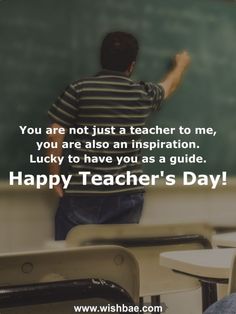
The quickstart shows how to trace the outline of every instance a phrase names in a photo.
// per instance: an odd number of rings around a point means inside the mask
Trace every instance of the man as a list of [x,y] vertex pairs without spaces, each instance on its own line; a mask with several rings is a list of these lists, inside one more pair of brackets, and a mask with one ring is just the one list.
[[[100,56],[102,71],[94,76],[71,83],[49,110],[49,116],[52,121],[51,128],[63,127],[67,132],[72,128],[80,128],[80,132],[75,137],[75,141],[81,143],[81,148],[73,148],[71,155],[76,156],[78,162],[69,164],[69,173],[73,175],[68,188],[64,191],[61,185],[55,186],[55,191],[60,198],[59,206],[56,214],[55,225],[55,240],[63,240],[70,229],[78,224],[89,224],[138,223],[142,212],[144,187],[136,182],[134,176],[139,176],[143,173],[141,168],[142,160],[140,149],[133,148],[131,144],[133,140],[141,141],[141,134],[130,134],[130,127],[142,128],[151,112],[159,109],[163,100],[167,98],[175,91],[181,80],[184,73],[190,62],[190,58],[187,52],[183,52],[175,56],[175,65],[160,84],[137,82],[132,81],[130,77],[135,67],[139,47],[136,39],[130,34],[122,32],[114,32],[108,34],[103,41]],[[130,183],[125,179],[111,185],[99,184],[94,184],[94,178],[98,173],[102,176],[109,174],[114,178],[123,177],[127,174],[132,176]],[[64,140],[65,134],[55,134],[48,137],[49,141],[58,143],[58,148],[48,149],[48,153],[58,157],[62,155],[61,145]],[[99,143],[109,142],[109,148],[88,148],[87,143],[92,143],[94,139]],[[59,163],[52,163],[49,168],[50,174],[59,175],[61,170]],[[128,144],[126,148],[115,149],[113,144],[124,142]],[[126,156],[134,159],[130,162],[126,162],[121,158]],[[95,137],[93,127],[98,128]],[[121,162],[117,162],[116,156],[120,157]],[[122,127],[123,132],[119,133]]]

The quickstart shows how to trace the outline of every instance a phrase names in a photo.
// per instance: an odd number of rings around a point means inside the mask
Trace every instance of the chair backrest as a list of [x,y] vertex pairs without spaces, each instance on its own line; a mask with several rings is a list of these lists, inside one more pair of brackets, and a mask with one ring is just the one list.
[[140,225],[86,225],[73,228],[69,233],[66,239],[67,246],[77,246],[100,244],[111,244],[122,245],[128,248],[135,256],[139,264],[140,274],[140,296],[160,295],[165,293],[178,292],[198,288],[199,284],[198,280],[177,274],[166,268],[159,265],[159,257],[161,253],[166,251],[189,250],[210,247],[210,243],[211,229],[207,226],[195,224],[181,225],[152,226]]
[[232,259],[231,270],[229,282],[228,289],[228,293],[229,295],[236,292],[236,251],[235,249],[235,254]]
[[[139,271],[138,264],[133,254],[123,247],[115,246],[89,246],[91,247],[67,248],[63,250],[44,251],[4,254],[0,254],[0,287],[40,283],[60,282],[80,279],[95,278],[110,281],[126,290],[136,304],[139,299]],[[9,313],[22,313],[14,309],[9,309]],[[32,310],[32,313],[41,313],[35,310]],[[44,312],[50,311],[50,306]]]

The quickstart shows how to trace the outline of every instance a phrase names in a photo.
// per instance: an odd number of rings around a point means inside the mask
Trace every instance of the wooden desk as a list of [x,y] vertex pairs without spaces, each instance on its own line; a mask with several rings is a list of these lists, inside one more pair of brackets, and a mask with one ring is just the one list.
[[219,247],[227,247],[236,248],[236,232],[231,232],[229,233],[217,234],[213,235],[212,240],[213,244]]
[[215,302],[217,298],[216,291],[216,283],[226,283],[228,282],[231,270],[231,262],[236,250],[231,248],[226,249],[212,249],[202,250],[166,252],[160,255],[160,265],[164,266],[180,273],[190,276],[198,278],[201,283],[202,287],[202,293],[203,311],[211,304]]

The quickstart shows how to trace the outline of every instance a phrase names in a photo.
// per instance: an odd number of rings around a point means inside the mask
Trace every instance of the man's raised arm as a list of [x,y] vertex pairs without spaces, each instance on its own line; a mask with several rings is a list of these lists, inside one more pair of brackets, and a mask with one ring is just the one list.
[[190,57],[188,51],[184,51],[175,55],[175,63],[174,67],[167,75],[164,80],[162,80],[160,84],[163,88],[165,92],[165,94],[164,99],[165,99],[172,95],[179,85],[181,81],[186,70],[190,63]]

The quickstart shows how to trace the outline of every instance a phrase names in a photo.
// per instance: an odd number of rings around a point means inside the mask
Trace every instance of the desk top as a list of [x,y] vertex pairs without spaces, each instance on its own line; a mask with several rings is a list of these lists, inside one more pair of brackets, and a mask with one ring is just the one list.
[[213,235],[212,239],[213,243],[217,246],[221,246],[228,247],[236,248],[236,232],[232,232],[228,233],[218,234]]
[[208,278],[228,279],[230,275],[232,258],[236,252],[236,250],[231,248],[230,249],[214,249],[202,250],[180,251],[175,251],[162,253],[160,256],[160,264],[168,268],[195,276],[203,277]]

